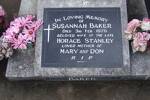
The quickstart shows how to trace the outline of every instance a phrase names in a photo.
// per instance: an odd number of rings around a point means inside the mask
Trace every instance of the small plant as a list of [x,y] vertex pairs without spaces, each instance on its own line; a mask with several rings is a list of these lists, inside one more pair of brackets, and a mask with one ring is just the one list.
[[[9,27],[1,34],[3,34],[0,39],[0,60],[2,60],[4,58],[10,58],[8,57],[12,56],[14,48],[15,49],[27,49],[29,45],[33,45],[34,44],[36,39],[36,35],[37,31],[42,24],[42,21],[40,20],[36,20],[36,18],[35,17],[31,15],[26,15],[28,16],[15,18],[12,22],[11,20]],[[2,7],[0,5],[0,14],[2,17],[5,16],[5,13]],[[0,21],[1,23],[1,19]]]
[[148,44],[148,43],[150,40],[150,19],[144,18],[146,19],[144,19],[141,21],[137,19],[134,19],[129,22],[127,26],[127,29],[125,31],[125,35],[128,40],[131,40],[132,49],[134,53],[138,51],[142,52],[146,51]]
[[3,34],[3,42],[9,43],[13,49],[27,49],[28,45],[33,44],[35,41],[37,31],[42,24],[42,21],[38,20],[36,20],[34,16],[30,15],[29,15],[25,17],[19,17],[15,19],[15,20],[11,22],[9,27]]

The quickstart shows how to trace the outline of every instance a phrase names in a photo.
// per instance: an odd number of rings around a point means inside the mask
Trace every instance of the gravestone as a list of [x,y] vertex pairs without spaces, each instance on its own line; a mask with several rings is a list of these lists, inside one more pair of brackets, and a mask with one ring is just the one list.
[[35,75],[39,77],[47,77],[53,80],[71,80],[75,79],[88,80],[96,80],[101,77],[106,76],[110,77],[122,75],[128,75],[130,72],[130,65],[128,43],[125,39],[123,33],[127,21],[126,4],[125,0],[106,1],[108,0],[95,0],[94,2],[89,0],[86,1],[82,0],[78,1],[66,0],[62,2],[55,0],[38,0],[38,18],[43,19],[44,24],[39,33],[37,38],[35,56]]
[[144,54],[131,54],[131,66],[130,62],[128,41],[124,37],[123,32],[125,28],[127,23],[126,0],[80,0],[76,1],[72,0],[62,0],[64,1],[56,0],[38,0],[38,3],[36,0],[28,1],[27,6],[23,4],[25,4],[27,0],[22,0],[21,5],[20,11],[20,15],[29,14],[37,14],[37,17],[43,20],[45,22],[37,35],[36,47],[26,50],[21,51],[17,51],[9,60],[6,73],[6,77],[9,79],[16,80],[39,79],[57,80],[66,80],[87,81],[91,80],[114,79],[148,79],[149,74],[150,76],[149,57],[150,53],[148,51]]
[[74,67],[87,68],[85,67],[91,68],[98,67],[96,68],[103,67],[119,67],[123,66],[123,60],[122,39],[120,8],[45,8],[44,11],[44,26],[43,30],[42,39],[43,41],[42,46],[42,50],[41,67],[65,67],[69,68]]

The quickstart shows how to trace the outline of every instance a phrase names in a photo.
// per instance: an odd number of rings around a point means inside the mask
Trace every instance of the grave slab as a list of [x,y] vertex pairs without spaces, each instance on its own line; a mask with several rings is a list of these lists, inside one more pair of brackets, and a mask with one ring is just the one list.
[[[37,37],[35,56],[35,61],[34,65],[35,69],[35,75],[38,77],[59,78],[65,78],[72,79],[72,77],[90,77],[94,79],[94,77],[111,76],[109,77],[117,76],[121,75],[119,76],[129,75],[130,71],[130,67],[129,64],[130,64],[128,48],[127,40],[125,38],[124,40],[123,31],[127,22],[127,14],[125,8],[126,10],[126,5],[125,1],[116,0],[114,1],[108,1],[104,0],[98,1],[100,0],[95,0],[95,2],[89,0],[87,1],[78,0],[80,1],[65,0],[62,2],[56,0],[54,1],[45,0],[43,1],[39,0],[37,8],[38,8],[37,12],[38,16],[38,18],[45,19],[43,27],[39,33]],[[47,26],[47,24],[53,23],[55,22],[51,22],[47,23],[46,22],[54,20],[53,18],[64,18],[64,16],[87,16],[89,11],[91,13],[90,15],[94,13],[92,12],[99,11],[97,12],[96,12],[95,16],[99,16],[103,14],[105,12],[110,14],[109,10],[108,12],[105,10],[116,8],[116,7],[120,10],[120,20],[122,24],[120,24],[120,28],[123,30],[121,31],[120,32],[120,39],[122,40],[116,39],[118,42],[119,40],[118,44],[115,48],[119,45],[119,41],[121,43],[122,52],[118,53],[120,48],[113,50],[115,54],[115,50],[117,51],[115,56],[113,55],[114,58],[109,59],[109,55],[113,54],[108,51],[108,54],[104,54],[103,56],[104,60],[102,60],[102,54],[101,57],[93,56],[96,58],[91,61],[83,62],[81,63],[77,61],[84,61],[79,58],[78,59],[74,61],[69,61],[73,55],[62,54],[62,56],[59,52],[59,50],[62,49],[53,39],[55,37],[53,34],[59,33],[60,33],[61,29],[58,33],[58,29],[57,28],[56,33],[54,31],[47,35],[45,31],[43,31]],[[112,61],[112,59],[117,60],[118,60],[123,59],[122,66],[121,65],[121,60],[119,64],[120,65],[114,64],[115,61]],[[101,16],[111,21],[111,18],[106,18],[106,16],[112,16],[113,19],[113,15],[107,15],[105,16]],[[102,67],[106,65],[108,65],[107,64],[111,66],[111,65],[114,67],[107,68]],[[48,42],[43,40],[45,40],[44,36],[50,38]],[[107,62],[99,67],[97,66],[104,62]],[[76,57],[80,57],[80,55],[76,53]],[[95,8],[102,7],[96,10],[93,8],[97,7]],[[59,23],[68,23],[64,21]],[[42,65],[42,59],[43,61],[45,65]],[[78,23],[75,21],[70,23]],[[86,25],[89,27],[87,24],[90,24],[90,22],[84,25]],[[119,27],[117,24],[111,27],[115,26]],[[119,15],[119,13],[116,12],[116,15]],[[85,20],[86,23],[90,20]],[[46,10],[48,10],[48,15],[46,12]],[[41,66],[50,66],[48,67],[43,67]],[[44,11],[44,8],[48,8]],[[64,9],[61,12],[60,9]],[[73,15],[71,15],[67,13],[71,13]],[[49,57],[45,56],[43,55],[48,55]],[[114,62],[111,64],[108,64],[112,62],[110,61]],[[119,36],[117,33],[116,37]],[[51,35],[52,38],[48,37]],[[110,49],[114,49],[114,48],[107,48]],[[96,64],[95,67],[94,69],[94,64]],[[61,8],[59,9],[54,9],[56,8]],[[66,9],[68,8],[73,8],[71,9]],[[72,9],[74,8],[79,8],[77,9]],[[89,8],[87,9],[82,9],[84,8]],[[91,56],[92,55],[86,54],[87,55]],[[59,59],[61,61],[56,61]],[[54,8],[52,9],[48,9],[49,8]],[[87,29],[91,29],[92,28],[87,28]],[[51,64],[46,64],[46,63],[50,63]],[[46,13],[47,15],[42,15],[45,14]],[[91,38],[95,38],[97,37],[93,37]],[[54,46],[53,48],[52,46],[53,44]],[[117,59],[117,55],[118,55],[118,59]],[[68,58],[69,60],[65,60]],[[88,67],[86,66],[90,66],[90,68]],[[117,20],[116,22],[113,23],[117,23]],[[40,34],[43,33],[44,35]],[[62,8],[67,8],[65,9]],[[102,11],[99,10],[101,9]],[[80,10],[85,10],[83,11]],[[91,37],[86,37],[89,38]],[[80,40],[83,41],[85,40]],[[41,48],[46,48],[44,49]]]
[[[23,6],[23,1],[21,6],[20,13],[21,15],[26,14],[28,14],[28,9],[30,13],[36,14],[36,10],[38,18],[44,19],[43,18],[43,14],[44,8],[52,8],[50,9],[63,8],[92,8],[96,7],[97,8],[120,8],[121,12],[121,18],[120,20],[122,24],[121,25],[121,29],[122,33],[121,34],[123,46],[122,44],[123,64],[123,66],[116,67],[106,68],[101,65],[100,67],[95,67],[93,68],[91,64],[90,66],[91,68],[86,67],[81,67],[77,68],[73,66],[72,67],[68,66],[61,66],[57,67],[53,66],[49,66],[46,68],[41,66],[42,42],[42,40],[43,26],[40,30],[38,34],[37,39],[35,50],[34,49],[30,49],[26,51],[16,51],[14,56],[9,60],[7,69],[6,76],[9,79],[15,80],[34,79],[46,79],[54,81],[63,80],[89,81],[90,80],[92,81],[106,79],[135,79],[139,78],[144,79],[148,79],[150,74],[148,69],[150,68],[148,65],[149,65],[149,61],[148,56],[150,53],[148,52],[145,54],[131,54],[131,59],[129,58],[128,42],[125,38],[124,40],[123,31],[127,23],[126,1],[126,0],[96,0],[94,2],[91,0],[80,0],[76,1],[70,0],[64,0],[61,2],[58,0],[38,0],[37,4],[34,0],[28,2],[30,6],[29,6],[27,11],[25,8],[25,6]],[[130,61],[131,61],[131,65],[130,66]],[[34,10],[29,10],[32,9]],[[23,11],[26,10],[25,12]]]

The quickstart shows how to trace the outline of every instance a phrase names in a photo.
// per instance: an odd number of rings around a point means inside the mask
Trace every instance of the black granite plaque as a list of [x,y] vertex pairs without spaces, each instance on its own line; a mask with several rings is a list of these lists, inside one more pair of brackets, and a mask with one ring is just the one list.
[[121,19],[120,12],[120,8],[45,8],[44,11],[44,18],[43,16],[44,23],[42,37],[42,56],[41,60],[42,62],[41,66],[44,67],[65,67],[69,68],[76,67],[80,67],[84,68],[85,67],[91,68],[93,67],[98,68],[105,67],[112,68],[119,67],[123,66],[123,59],[122,40]]

